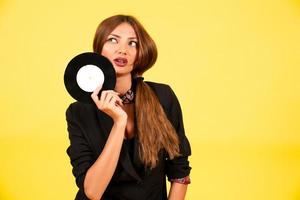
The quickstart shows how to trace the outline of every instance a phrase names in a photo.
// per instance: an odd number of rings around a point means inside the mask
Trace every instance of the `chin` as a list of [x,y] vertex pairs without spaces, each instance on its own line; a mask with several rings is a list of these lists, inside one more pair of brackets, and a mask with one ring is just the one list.
[[122,75],[132,73],[130,72],[134,69],[133,68],[129,68],[125,67],[127,68],[115,68],[116,74],[118,75]]
[[131,71],[125,70],[127,71],[116,70],[116,75],[119,76],[123,76],[127,74],[131,74]]

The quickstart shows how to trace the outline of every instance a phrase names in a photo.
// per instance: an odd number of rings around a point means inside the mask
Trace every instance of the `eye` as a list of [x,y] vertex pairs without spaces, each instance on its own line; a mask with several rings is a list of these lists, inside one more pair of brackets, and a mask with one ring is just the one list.
[[134,41],[130,41],[129,44],[129,45],[133,47],[137,47],[138,46],[138,42]]
[[117,39],[112,37],[110,38],[108,38],[107,41],[109,41],[113,43],[117,43]]

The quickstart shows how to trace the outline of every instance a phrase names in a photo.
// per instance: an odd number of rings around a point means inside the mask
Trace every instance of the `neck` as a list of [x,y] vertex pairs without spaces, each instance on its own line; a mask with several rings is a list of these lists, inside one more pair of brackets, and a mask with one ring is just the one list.
[[121,94],[123,94],[127,92],[131,87],[132,83],[131,73],[128,73],[128,74],[117,76],[116,79],[115,91]]

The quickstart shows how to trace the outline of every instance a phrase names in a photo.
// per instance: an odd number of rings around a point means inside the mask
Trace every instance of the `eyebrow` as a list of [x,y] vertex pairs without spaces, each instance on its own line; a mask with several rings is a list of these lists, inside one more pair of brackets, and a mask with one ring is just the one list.
[[[122,37],[116,34],[109,34],[118,38],[120,38]],[[137,41],[137,38],[135,37],[130,37],[127,39],[136,39]]]

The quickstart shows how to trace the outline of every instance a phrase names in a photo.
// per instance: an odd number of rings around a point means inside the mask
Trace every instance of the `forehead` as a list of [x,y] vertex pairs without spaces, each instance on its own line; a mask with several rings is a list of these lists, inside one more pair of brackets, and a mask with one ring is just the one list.
[[119,25],[110,33],[113,34],[123,37],[136,37],[136,34],[134,30],[130,24],[126,23],[123,23]]

